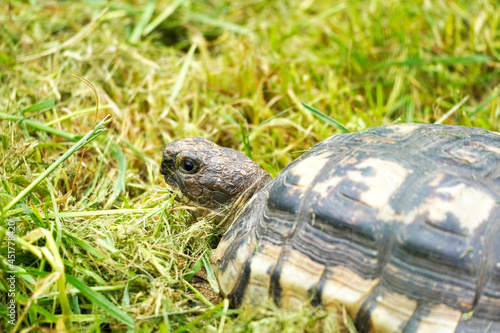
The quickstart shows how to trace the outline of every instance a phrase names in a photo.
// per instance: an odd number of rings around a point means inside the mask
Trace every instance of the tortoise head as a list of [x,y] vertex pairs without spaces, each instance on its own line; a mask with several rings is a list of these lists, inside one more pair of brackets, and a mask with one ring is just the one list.
[[230,207],[236,203],[241,204],[245,202],[258,190],[271,180],[270,176],[248,157],[232,149],[219,146],[210,141],[203,138],[188,138],[174,141],[166,145],[163,151],[163,157],[160,170],[167,184],[181,191],[187,202],[204,208],[209,211],[218,211],[224,207]]

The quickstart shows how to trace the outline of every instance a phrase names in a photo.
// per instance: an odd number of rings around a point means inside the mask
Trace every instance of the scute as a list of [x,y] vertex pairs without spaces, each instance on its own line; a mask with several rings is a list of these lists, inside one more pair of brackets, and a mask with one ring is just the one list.
[[224,281],[223,294],[236,303],[258,301],[267,294],[283,306],[291,306],[301,299],[324,304],[343,303],[355,321],[360,332],[483,332],[489,327],[500,331],[500,165],[500,138],[498,134],[480,129],[445,125],[401,124],[370,129],[364,132],[337,135],[322,141],[291,164],[256,196],[229,229],[215,253],[216,273],[220,282]]

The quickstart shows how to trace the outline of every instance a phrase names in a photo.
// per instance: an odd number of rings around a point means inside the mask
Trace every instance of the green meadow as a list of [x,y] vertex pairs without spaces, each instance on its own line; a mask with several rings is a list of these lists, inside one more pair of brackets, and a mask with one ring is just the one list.
[[247,154],[274,176],[309,147],[334,134],[401,122],[456,124],[500,131],[500,9],[496,1],[404,1],[382,0],[325,1],[301,0],[278,1],[100,0],[72,1],[2,0],[0,6],[0,332],[355,332],[342,306],[334,312],[308,306],[291,313],[267,303],[256,309],[231,309],[226,301],[214,305],[187,282],[197,269],[206,264],[210,249],[217,245],[217,235],[210,220],[193,221],[188,208],[178,203],[159,173],[163,145],[178,138],[200,136]]

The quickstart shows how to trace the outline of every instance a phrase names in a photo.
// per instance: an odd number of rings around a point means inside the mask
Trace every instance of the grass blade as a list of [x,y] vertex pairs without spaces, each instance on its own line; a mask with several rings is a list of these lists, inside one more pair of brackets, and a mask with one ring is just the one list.
[[314,115],[328,123],[337,128],[345,133],[350,133],[350,130],[348,129],[342,124],[336,120],[323,113],[309,105],[304,102],[301,102],[302,105],[314,114]]
[[[55,241],[51,232],[43,228],[37,228],[22,238],[16,237],[16,242],[34,254],[40,259],[43,257],[52,267],[53,271],[57,273],[57,284],[58,296],[61,306],[63,317],[62,316],[63,322],[67,330],[71,330],[71,322],[69,318],[71,311],[66,291],[65,266],[59,252],[59,248]],[[40,238],[45,238],[47,246],[41,247],[34,246],[31,244],[37,242]],[[15,332],[22,321],[21,317],[19,317],[14,330]],[[20,316],[24,316],[25,312]]]
[[73,276],[66,273],[66,280],[77,289],[84,295],[94,304],[98,306],[111,316],[123,323],[129,327],[134,327],[133,319],[126,313],[120,309],[110,301],[106,297],[99,293],[93,290],[88,286]]
[[54,98],[50,98],[45,100],[44,100],[37,103],[26,108],[22,110],[21,109],[21,114],[28,113],[28,112],[39,111],[49,109],[54,107],[55,105],[55,100]]
[[93,130],[92,130],[75,144],[72,148],[67,151],[55,162],[50,166],[35,180],[27,187],[22,191],[10,202],[2,209],[2,215],[4,215],[15,205],[27,195],[49,175],[61,164],[75,152],[82,147],[93,140],[99,135],[105,131],[105,125],[109,123],[112,119],[107,115],[102,121],[97,124]]
[[186,0],[176,0],[171,4],[164,9],[162,13],[155,18],[151,23],[147,25],[143,32],[143,35],[146,35],[150,33],[160,24],[172,14],[176,10],[178,6],[182,4]]
[[[58,216],[62,218],[72,218],[92,216],[118,215],[127,214],[139,214],[143,213],[154,212],[158,210],[158,208],[143,209],[141,208],[139,209],[122,209],[102,210],[98,210],[94,211],[90,210],[89,211],[69,212],[58,212]],[[45,216],[45,218],[54,218],[56,214],[50,213]]]
[[202,259],[205,269],[207,273],[207,279],[211,287],[216,294],[220,293],[219,286],[217,280],[210,264],[209,257],[209,252],[207,251],[202,255]]
[[293,107],[284,110],[260,123],[257,127],[258,128],[270,122],[274,119],[278,118],[292,110],[293,110]]
[[435,122],[435,124],[439,124],[443,123],[446,119],[454,113],[469,99],[469,95],[466,95],[461,101],[448,111]]
[[89,253],[93,256],[98,260],[104,260],[105,256],[94,247],[89,244],[85,241],[75,236],[68,234],[65,235],[73,241],[73,242]]
[[228,22],[217,20],[204,15],[194,13],[190,13],[189,18],[194,21],[217,27],[219,27],[225,30],[230,31],[241,34],[247,35],[251,33],[252,31],[251,30],[241,26]]
[[485,102],[484,102],[471,112],[468,115],[469,119],[480,111],[493,100],[499,96],[500,94],[500,90],[491,95]]
[[492,60],[491,58],[485,55],[477,54],[473,54],[475,55],[460,57],[444,57],[422,58],[408,58],[402,61],[390,61],[382,63],[376,66],[376,68],[380,68],[385,67],[396,65],[401,66],[415,66],[417,67],[429,64],[440,63],[446,65],[455,65],[459,64],[463,65],[467,65],[475,63],[484,63]]
[[126,173],[126,159],[122,149],[118,144],[112,143],[111,148],[110,155],[114,158],[117,163],[118,169],[118,176],[116,181],[114,190],[113,194],[106,203],[106,207],[111,206],[121,193],[125,191],[126,183],[125,177]]
[[0,113],[0,120],[7,120],[20,123],[21,122],[33,128],[64,138],[71,141],[75,141],[82,136],[73,134],[54,128],[35,120],[30,120],[20,117],[1,112]]
[[99,21],[102,17],[108,10],[108,8],[104,8],[104,9],[94,16],[90,22],[85,26],[80,29],[74,36],[60,44],[39,53],[26,56],[18,57],[17,60],[19,62],[28,62],[54,53],[68,47],[78,43],[80,41],[85,37],[92,33],[98,25]]
[[200,301],[208,307],[213,307],[214,305],[197,289],[191,285],[188,281],[184,280],[181,281],[196,295],[196,296]]
[[251,159],[252,159],[251,151],[250,146],[248,134],[243,125],[241,121],[241,119],[239,123],[240,131],[242,136],[242,140],[244,147],[246,155]]
[[198,271],[203,265],[203,260],[199,260],[192,266],[190,272],[184,276],[184,279],[189,282],[192,278]]
[[146,26],[149,22],[153,14],[155,8],[156,2],[156,0],[151,0],[146,4],[140,19],[139,20],[135,26],[129,38],[128,42],[131,44],[137,44],[141,36],[144,32],[144,30]]
[[[50,126],[56,123],[58,123],[71,118],[79,115],[91,113],[95,113],[96,112],[96,108],[94,107],[90,107],[92,108],[87,108],[72,112],[63,116],[45,123],[45,125]],[[109,104],[105,104],[107,105],[99,106],[100,111],[109,109],[112,106]]]
[[160,116],[160,119],[164,119],[168,114],[171,108],[181,89],[186,76],[194,54],[194,52],[196,49],[196,44],[192,44],[192,45],[188,52],[184,61],[180,72],[175,84],[171,95],[168,101],[168,107],[164,110]]
[[187,331],[190,331],[191,328],[200,322],[204,319],[210,316],[218,311],[223,308],[223,307],[225,303],[224,302],[220,302],[220,303],[213,307],[207,310],[206,312],[199,316],[195,319],[187,324],[175,330],[174,333],[179,333]]

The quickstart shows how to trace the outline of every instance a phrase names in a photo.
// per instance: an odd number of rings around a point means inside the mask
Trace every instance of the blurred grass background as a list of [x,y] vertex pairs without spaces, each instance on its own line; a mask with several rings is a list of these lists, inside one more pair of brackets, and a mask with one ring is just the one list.
[[[422,122],[458,124],[499,131],[500,10],[496,1],[393,1],[389,0],[355,1],[182,1],[35,1],[0,1],[0,167],[1,173],[0,204],[2,211],[0,230],[0,330],[55,332],[60,329],[87,332],[225,331],[230,332],[323,331],[347,330],[341,308],[337,317],[307,307],[296,313],[288,313],[269,305],[253,311],[227,309],[227,303],[211,306],[190,289],[184,279],[193,273],[191,268],[214,243],[212,228],[208,220],[193,224],[185,209],[176,206],[159,173],[162,146],[173,139],[199,135],[246,153],[274,175],[311,145],[341,131],[323,118],[330,117],[352,131],[395,122]],[[16,327],[7,324],[8,223],[16,225]],[[112,118],[105,131],[75,154],[75,144],[109,114]],[[86,79],[96,88],[100,105],[91,89],[73,74]],[[323,112],[319,117],[302,106],[301,100]]]

